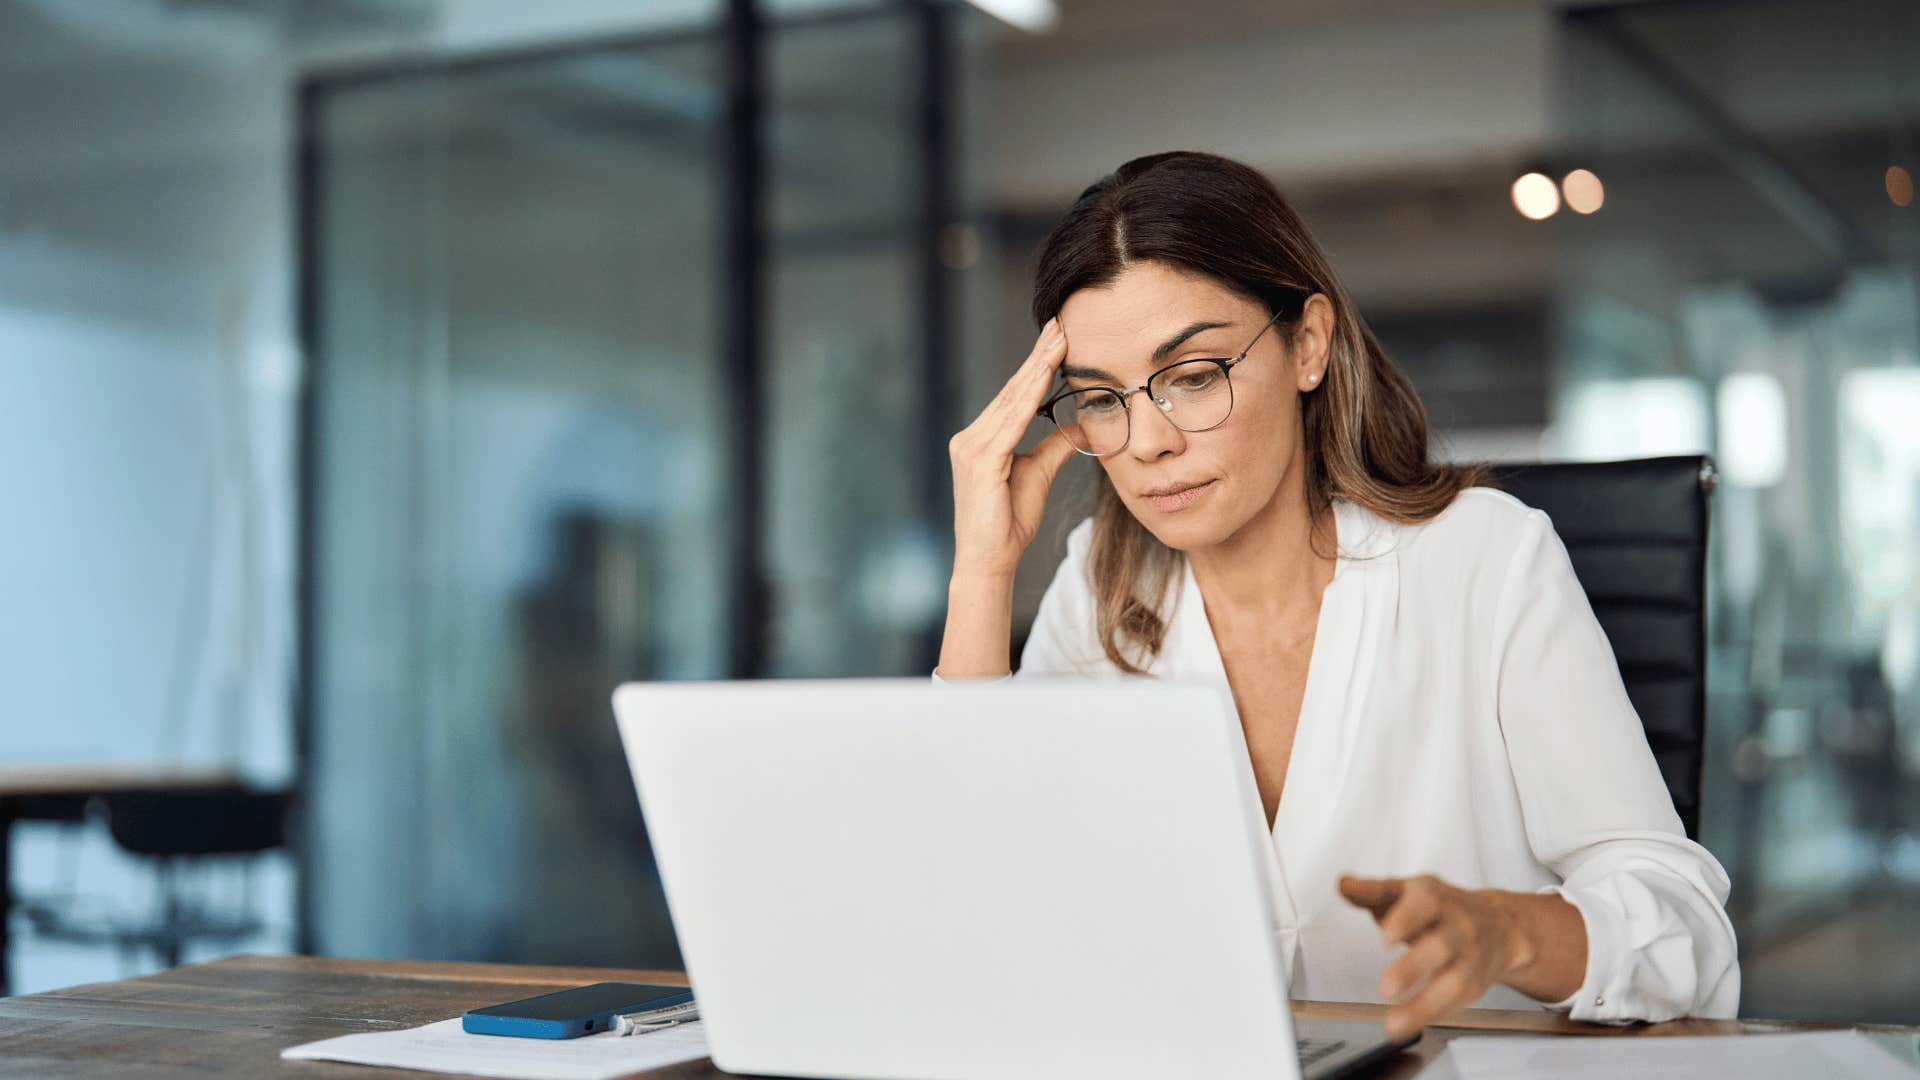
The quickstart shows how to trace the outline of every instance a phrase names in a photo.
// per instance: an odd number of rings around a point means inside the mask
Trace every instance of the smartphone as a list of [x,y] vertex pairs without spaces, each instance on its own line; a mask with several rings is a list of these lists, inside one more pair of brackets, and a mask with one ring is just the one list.
[[614,1029],[616,1016],[673,1009],[693,1002],[692,992],[685,987],[613,982],[605,982],[528,998],[465,1012],[462,1025],[466,1033],[553,1039],[571,1038]]

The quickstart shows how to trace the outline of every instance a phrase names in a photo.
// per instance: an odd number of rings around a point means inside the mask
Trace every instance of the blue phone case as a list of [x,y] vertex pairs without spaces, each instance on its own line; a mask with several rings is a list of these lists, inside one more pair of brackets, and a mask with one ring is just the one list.
[[524,1015],[513,1015],[510,1010],[574,992],[563,991],[466,1012],[462,1017],[462,1031],[474,1034],[550,1039],[567,1039],[612,1030],[615,1016],[675,1007],[694,1000],[691,991],[687,990],[665,997],[650,997],[648,992],[667,988],[635,984],[635,1002],[592,1012],[558,1018],[542,1018]]

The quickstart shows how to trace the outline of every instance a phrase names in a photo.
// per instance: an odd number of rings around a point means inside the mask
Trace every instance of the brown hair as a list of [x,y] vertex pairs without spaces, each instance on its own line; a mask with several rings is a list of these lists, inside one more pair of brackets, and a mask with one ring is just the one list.
[[[1320,521],[1338,494],[1391,521],[1416,524],[1440,514],[1461,490],[1489,480],[1485,466],[1452,466],[1430,462],[1428,415],[1407,378],[1390,360],[1359,315],[1306,227],[1270,180],[1245,164],[1212,154],[1178,151],[1135,158],[1087,188],[1046,238],[1040,254],[1031,307],[1036,327],[1052,318],[1075,291],[1109,285],[1131,264],[1153,260],[1203,274],[1283,315],[1275,328],[1296,331],[1303,297],[1320,292],[1333,304],[1334,326],[1322,385],[1302,398],[1306,500],[1311,521]],[[1145,670],[1122,654],[1122,643],[1132,643],[1145,657],[1159,654],[1168,627],[1158,611],[1179,559],[1128,512],[1103,470],[1100,476],[1090,552],[1099,639],[1109,660],[1126,673]]]

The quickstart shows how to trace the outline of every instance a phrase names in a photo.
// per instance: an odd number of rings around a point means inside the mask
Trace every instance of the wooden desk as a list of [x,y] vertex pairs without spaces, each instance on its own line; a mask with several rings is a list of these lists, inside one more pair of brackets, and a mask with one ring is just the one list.
[[237,786],[242,780],[230,767],[157,762],[124,762],[120,763],[64,763],[0,767],[0,998],[9,993],[9,915],[12,909],[10,848],[12,824],[22,820],[81,821],[88,799],[111,794],[217,789]]
[[[685,984],[679,972],[252,956],[180,968],[150,976],[0,1000],[0,1076],[42,1077],[105,1074],[131,1078],[168,1076],[301,1077],[310,1080],[389,1080],[409,1074],[330,1063],[282,1062],[277,1055],[285,1047],[336,1035],[413,1026],[457,1015],[468,1008],[597,981],[624,980]],[[1375,1077],[1412,1077],[1457,1034],[1486,1032],[1612,1034],[1622,1037],[1798,1031],[1834,1026],[1750,1021],[1685,1021],[1629,1028],[1592,1028],[1543,1012],[1466,1011],[1450,1019],[1457,1026],[1429,1029],[1422,1041]],[[1301,1015],[1378,1018],[1380,1006],[1301,1003],[1296,1010]],[[725,1076],[704,1060],[648,1075],[676,1080]],[[1913,1037],[1920,1028],[1876,1028]]]

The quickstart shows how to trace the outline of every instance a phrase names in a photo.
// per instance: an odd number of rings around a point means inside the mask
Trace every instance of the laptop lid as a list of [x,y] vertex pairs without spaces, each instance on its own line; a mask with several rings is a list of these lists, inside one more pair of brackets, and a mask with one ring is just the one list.
[[1069,680],[938,686],[914,679],[629,684],[616,691],[614,705],[675,926],[717,1065],[730,1072],[857,1077],[1254,1075],[1289,1080],[1299,1072],[1273,925],[1270,858],[1243,738],[1219,688],[1148,680]]

